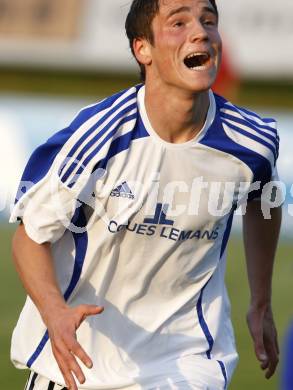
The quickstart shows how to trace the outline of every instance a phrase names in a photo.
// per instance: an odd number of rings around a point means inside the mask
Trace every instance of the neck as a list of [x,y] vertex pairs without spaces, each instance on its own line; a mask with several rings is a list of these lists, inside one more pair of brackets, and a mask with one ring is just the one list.
[[146,83],[145,88],[145,104],[147,113],[150,121],[153,128],[162,139],[168,142],[175,143],[184,143],[194,138],[200,132],[204,125],[209,107],[209,95],[208,91],[197,93],[188,92],[172,87],[165,88],[161,86],[157,86],[153,83]]

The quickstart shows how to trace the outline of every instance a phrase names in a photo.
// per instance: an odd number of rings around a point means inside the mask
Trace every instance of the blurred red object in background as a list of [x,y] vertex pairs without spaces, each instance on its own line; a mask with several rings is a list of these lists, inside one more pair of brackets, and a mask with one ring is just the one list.
[[227,99],[232,101],[237,100],[239,88],[240,88],[240,80],[239,75],[235,66],[231,60],[231,57],[226,48],[223,48],[222,60],[220,70],[216,80],[212,88],[214,92],[220,95],[225,97]]

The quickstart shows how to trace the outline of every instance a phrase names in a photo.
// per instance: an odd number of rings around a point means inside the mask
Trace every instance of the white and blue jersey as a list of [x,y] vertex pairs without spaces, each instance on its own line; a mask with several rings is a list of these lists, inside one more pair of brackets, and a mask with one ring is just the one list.
[[[93,369],[83,368],[87,379],[82,389],[151,389],[186,382],[198,388],[223,389],[227,387],[237,361],[229,304],[224,282],[226,245],[229,237],[234,212],[238,205],[259,197],[263,187],[272,177],[278,153],[278,137],[274,120],[261,118],[254,113],[237,107],[210,92],[210,105],[205,125],[196,138],[181,144],[168,143],[160,138],[149,122],[144,103],[144,86],[139,85],[83,109],[68,127],[55,135],[33,153],[23,175],[11,221],[22,219],[29,236],[38,243],[51,242],[55,268],[61,289],[69,305],[90,304],[102,305],[106,310],[100,315],[88,318],[77,331],[78,339],[93,360]],[[13,334],[11,354],[15,366],[22,368],[26,367],[63,386],[64,381],[52,354],[47,330],[33,302],[28,297]],[[249,186],[256,181],[259,189],[249,192]]]

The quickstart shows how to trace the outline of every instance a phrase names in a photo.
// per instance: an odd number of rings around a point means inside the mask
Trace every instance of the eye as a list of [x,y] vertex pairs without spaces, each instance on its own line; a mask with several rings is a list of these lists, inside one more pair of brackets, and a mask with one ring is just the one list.
[[203,24],[209,26],[213,26],[214,24],[214,22],[210,20],[205,20],[204,19]]
[[215,18],[211,17],[206,17],[208,18],[203,18],[202,23],[207,26],[217,26],[217,20]]
[[173,27],[178,28],[182,27],[183,25],[184,27],[184,22],[180,21],[177,21],[173,23]]

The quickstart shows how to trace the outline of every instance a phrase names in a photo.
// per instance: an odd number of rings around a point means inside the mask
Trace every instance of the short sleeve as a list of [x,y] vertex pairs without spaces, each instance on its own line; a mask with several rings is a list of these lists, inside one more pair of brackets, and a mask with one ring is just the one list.
[[69,186],[61,180],[63,162],[68,152],[68,144],[73,134],[73,130],[69,127],[57,133],[45,143],[37,148],[31,156],[27,164],[21,179],[10,219],[12,223],[20,220],[24,223],[26,231],[30,238],[39,244],[47,242],[55,242],[62,236],[69,225],[80,203],[78,199],[81,192],[84,186],[83,180],[79,180],[78,184],[74,186]]
[[11,214],[10,223],[21,219],[29,236],[38,243],[55,242],[62,237],[66,229],[80,233],[78,216],[80,207],[90,206],[93,210],[95,204],[96,182],[104,176],[108,160],[116,153],[117,146],[121,137],[113,138],[124,124],[131,121],[134,126],[136,122],[136,87],[126,90],[80,110],[68,127],[52,136],[48,141],[36,149],[30,158],[23,174],[18,190],[14,207]]

